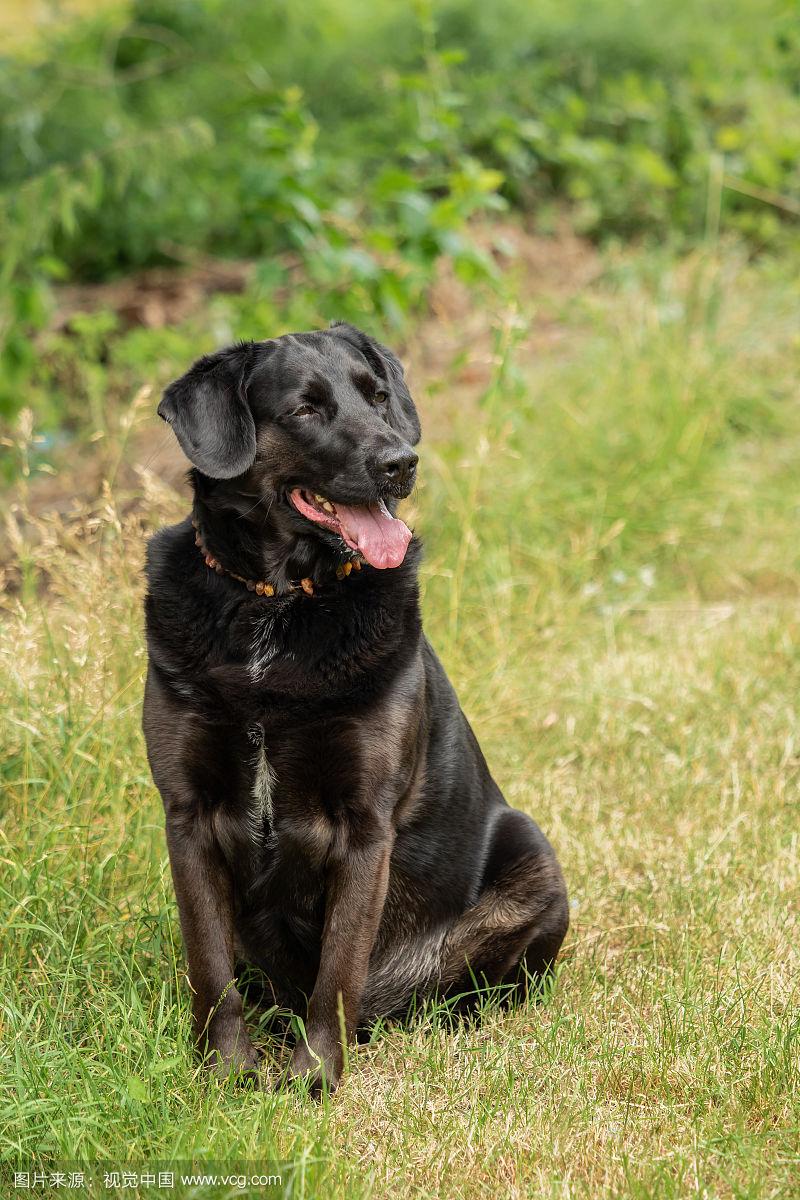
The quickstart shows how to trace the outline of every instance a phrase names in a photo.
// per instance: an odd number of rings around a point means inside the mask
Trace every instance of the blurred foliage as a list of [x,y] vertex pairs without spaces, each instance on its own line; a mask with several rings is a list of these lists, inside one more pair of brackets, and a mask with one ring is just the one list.
[[594,237],[698,238],[734,227],[759,250],[795,237],[800,201],[800,35],[794,0],[673,1],[501,0],[489,7],[470,0],[376,1],[367,12],[352,0],[317,0],[299,7],[286,0],[133,0],[61,26],[29,50],[0,60],[0,231],[4,251],[0,280],[0,415],[14,413],[24,397],[45,421],[70,420],[87,395],[63,370],[65,360],[86,357],[102,362],[117,352],[113,329],[93,325],[75,355],[62,334],[41,345],[33,336],[48,325],[55,280],[105,280],[138,268],[208,255],[255,258],[260,264],[255,291],[239,316],[262,336],[266,320],[346,316],[396,327],[420,308],[438,258],[446,254],[464,279],[487,278],[493,267],[468,236],[471,216],[511,204],[547,226],[557,205],[569,204],[576,228]]

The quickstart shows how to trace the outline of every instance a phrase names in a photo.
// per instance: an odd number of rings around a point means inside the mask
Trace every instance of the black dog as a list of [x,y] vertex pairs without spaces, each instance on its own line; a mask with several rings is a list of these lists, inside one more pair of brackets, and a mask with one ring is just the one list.
[[196,1033],[221,1072],[255,1070],[258,1059],[245,1028],[235,971],[244,962],[263,971],[276,1002],[306,1016],[305,1034],[294,1050],[290,1072],[334,1087],[343,1067],[343,1041],[380,1015],[402,1014],[414,996],[459,996],[484,983],[517,986],[553,963],[568,926],[565,885],[552,849],[534,821],[504,802],[439,661],[421,631],[417,578],[420,545],[393,511],[414,485],[420,424],[397,357],[362,332],[342,322],[329,329],[234,346],[203,358],[167,389],[159,408],[193,465],[194,517],[156,534],[148,549],[146,617],[150,661],[144,705],[144,727],[153,776],[165,803],[168,846],[190,972]]

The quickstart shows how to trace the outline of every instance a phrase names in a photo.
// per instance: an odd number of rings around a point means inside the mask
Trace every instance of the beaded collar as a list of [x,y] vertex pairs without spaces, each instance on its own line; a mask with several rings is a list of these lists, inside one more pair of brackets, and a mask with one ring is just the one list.
[[[226,568],[212,555],[205,548],[197,522],[193,518],[192,526],[195,531],[195,544],[203,555],[206,565],[218,574],[223,574],[243,584],[249,591],[261,596],[271,597],[301,591],[310,597],[314,595],[315,585],[313,579],[306,577],[297,582],[290,582],[284,592],[279,593],[275,585],[267,581],[248,579]],[[348,577],[352,571],[361,571],[361,559],[355,558],[339,564],[336,568],[336,579],[340,581]]]

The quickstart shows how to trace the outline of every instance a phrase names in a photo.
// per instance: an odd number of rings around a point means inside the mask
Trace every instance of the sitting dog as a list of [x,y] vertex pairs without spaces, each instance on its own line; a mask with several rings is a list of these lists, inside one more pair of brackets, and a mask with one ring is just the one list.
[[550,967],[567,932],[568,908],[564,881],[552,848],[531,818],[505,804],[438,658],[422,633],[417,582],[420,544],[394,511],[415,484],[420,423],[397,356],[350,324],[338,323],[328,329],[239,344],[202,358],[166,390],[158,409],[192,464],[193,516],[154,535],[148,548],[146,614],[149,659],[143,722],[152,774],[164,801],[168,847],[189,969],[196,1037],[221,1074],[255,1072],[258,1060],[244,1023],[236,969],[248,963],[262,972],[274,1002],[306,1018],[288,1070],[315,1090],[339,1082],[346,1041],[380,1016],[402,1015],[415,997],[462,997],[484,984],[518,989]]

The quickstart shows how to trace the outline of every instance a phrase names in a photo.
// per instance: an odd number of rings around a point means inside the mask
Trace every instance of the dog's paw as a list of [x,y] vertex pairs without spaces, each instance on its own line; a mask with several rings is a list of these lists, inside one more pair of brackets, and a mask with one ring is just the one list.
[[288,1077],[290,1081],[299,1081],[305,1084],[312,1095],[318,1097],[324,1092],[332,1093],[340,1082],[343,1066],[343,1056],[338,1040],[332,1043],[330,1039],[324,1038],[318,1039],[310,1036],[309,1042],[300,1041],[295,1048],[288,1069]]
[[239,1082],[258,1083],[260,1058],[248,1035],[244,1022],[240,1020],[215,1029],[208,1040],[205,1060],[210,1071],[221,1082],[232,1078]]

